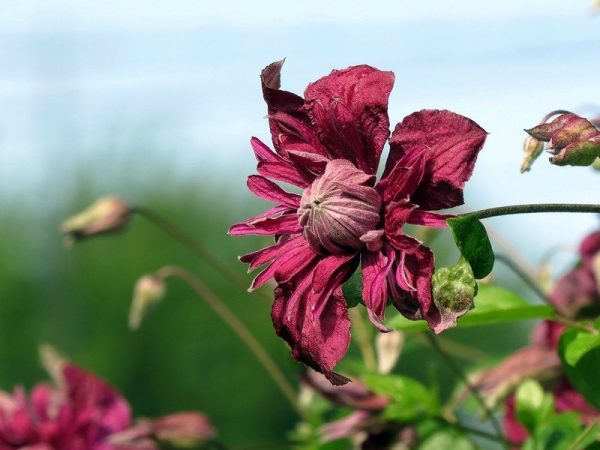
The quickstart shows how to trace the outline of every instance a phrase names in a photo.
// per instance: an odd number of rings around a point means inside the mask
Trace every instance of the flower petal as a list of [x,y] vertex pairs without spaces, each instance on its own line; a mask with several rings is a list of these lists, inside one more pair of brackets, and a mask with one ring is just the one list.
[[249,272],[260,266],[271,261],[291,248],[302,245],[303,236],[297,236],[285,241],[276,243],[276,244],[239,257],[240,262],[249,263]]
[[335,70],[330,74],[309,85],[305,91],[306,107],[321,141],[327,149],[331,158],[341,158],[349,160],[366,173],[372,174],[376,172],[383,147],[389,135],[389,122],[387,112],[389,95],[394,82],[394,73],[381,71],[369,66],[363,65],[341,70]]
[[251,140],[251,144],[258,162],[257,167],[258,173],[268,178],[289,183],[302,188],[306,188],[310,184],[308,179],[302,174],[294,164],[275,153],[267,146],[254,136]]
[[[307,114],[302,109],[305,101],[299,96],[290,92],[281,90],[281,69],[285,60],[281,60],[270,64],[261,71],[261,82],[264,99],[268,107],[268,114],[271,115],[281,112],[293,115],[308,124],[310,123]],[[269,124],[274,145],[278,153],[282,153],[282,148],[278,137],[283,133],[276,121],[269,120]]]
[[[275,217],[263,217],[266,213],[256,216],[238,224],[231,226],[229,230],[229,235],[247,235],[245,234],[262,235],[293,234],[301,232],[303,228],[299,225],[296,211],[292,211]],[[274,214],[284,210],[291,211],[286,207],[277,207],[269,210]]]
[[426,226],[433,227],[446,227],[447,225],[446,220],[455,217],[455,215],[447,214],[440,214],[417,209],[412,212],[408,218],[407,223]]
[[[452,325],[452,321],[442,316],[436,306],[433,300],[431,280],[434,270],[434,256],[431,250],[413,239],[413,247],[410,252],[404,251],[400,260],[403,266],[400,272],[405,279],[405,283],[400,283],[396,276],[397,286],[390,290],[393,294],[391,299],[398,310],[410,319],[424,318],[435,333],[439,333]],[[407,290],[400,288],[402,284],[414,287],[414,289]],[[414,311],[414,315],[404,313]],[[418,304],[418,313],[414,310]]]
[[373,252],[364,249],[361,256],[361,269],[363,280],[363,300],[367,309],[371,322],[382,332],[392,331],[383,325],[388,294],[387,283],[387,277],[390,272],[395,259],[395,253],[393,249],[390,245],[386,245],[386,254],[382,251]]
[[427,153],[428,165],[427,171],[419,188],[410,199],[424,209],[439,209],[457,206],[463,203],[462,191],[465,183],[471,176],[477,156],[485,141],[487,133],[473,121],[463,116],[444,110],[424,110],[410,115],[397,125],[390,140],[390,155],[387,162],[384,177],[394,168],[398,161],[405,157],[414,158],[413,152]]
[[281,285],[275,289],[275,299],[271,314],[276,333],[288,343],[292,350],[292,356],[297,360],[324,374],[333,385],[340,385],[346,383],[350,380],[332,371],[336,364],[346,352],[350,342],[350,321],[348,317],[346,303],[340,288],[335,291],[327,303],[318,321],[313,321],[313,314],[308,304],[302,301],[290,302],[292,291],[292,285]]
[[300,205],[300,196],[296,194],[286,192],[276,184],[264,177],[257,175],[252,175],[248,177],[247,184],[249,190],[259,197],[292,208],[298,208]]

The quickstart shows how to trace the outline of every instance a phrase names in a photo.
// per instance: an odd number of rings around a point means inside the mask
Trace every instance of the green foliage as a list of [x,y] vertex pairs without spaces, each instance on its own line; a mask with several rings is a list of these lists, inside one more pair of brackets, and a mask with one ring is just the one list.
[[600,408],[600,385],[598,382],[598,375],[600,372],[600,348],[588,334],[587,332],[573,328],[569,328],[563,332],[559,344],[559,353],[562,363],[564,372],[571,383],[585,398],[588,402],[597,408]]
[[447,222],[453,233],[454,239],[460,252],[472,267],[475,278],[480,279],[485,277],[492,271],[495,260],[495,256],[485,228],[481,222],[474,216],[469,215],[448,219]]
[[439,450],[443,449],[462,450],[475,450],[476,448],[474,444],[469,441],[467,437],[457,431],[449,429],[445,429],[435,433],[424,441],[418,448],[418,450]]
[[390,404],[385,408],[383,415],[385,419],[404,422],[414,420],[420,418],[430,417],[438,415],[440,411],[440,404],[436,391],[428,388],[419,382],[409,377],[397,375],[378,375],[372,374],[364,377],[363,380],[373,392],[388,396],[391,400]]
[[[574,413],[565,413],[563,414],[558,414],[538,423],[533,433],[522,446],[522,450],[573,450],[572,445],[580,434],[582,429],[581,420],[578,414]],[[578,449],[582,449],[586,447],[575,447]]]
[[516,413],[519,420],[531,433],[541,424],[553,415],[554,411],[554,402],[553,398],[550,394],[546,394],[538,382],[530,379],[523,382],[516,391]]
[[[470,327],[503,323],[522,320],[539,319],[547,319],[553,317],[553,310],[550,306],[531,305],[515,294],[505,289],[491,285],[481,284],[477,295],[474,309],[458,320],[457,327]],[[399,315],[389,321],[386,325],[397,330],[409,332],[423,331],[427,329],[427,324],[423,321],[412,321]]]
[[[592,333],[585,330],[571,328],[565,331],[565,338],[564,361],[571,366],[575,366],[583,356],[593,350],[600,345],[600,333]],[[595,329],[598,330],[598,322]]]

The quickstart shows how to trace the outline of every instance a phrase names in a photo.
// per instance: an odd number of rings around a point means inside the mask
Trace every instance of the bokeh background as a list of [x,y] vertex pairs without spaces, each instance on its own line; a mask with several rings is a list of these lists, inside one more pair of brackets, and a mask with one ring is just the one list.
[[[142,219],[136,217],[126,233],[65,248],[57,229],[62,220],[103,194],[117,194],[136,204],[148,206],[173,220],[241,274],[246,271],[235,257],[257,247],[260,239],[226,237],[227,226],[264,207],[245,190],[245,176],[253,171],[255,162],[248,142],[253,135],[268,141],[269,136],[258,78],[261,67],[284,56],[283,87],[301,94],[306,84],[336,68],[365,63],[396,72],[396,84],[389,103],[392,124],[411,112],[422,108],[447,108],[473,118],[491,134],[466,191],[467,209],[530,202],[598,202],[597,176],[591,168],[560,169],[539,160],[530,173],[519,175],[523,129],[533,126],[547,112],[560,107],[591,116],[599,115],[600,27],[588,0],[422,1],[197,1],[0,1],[0,388],[27,385],[45,377],[37,361],[37,345],[49,342],[78,363],[106,378],[127,395],[138,415],[155,416],[182,409],[200,409],[211,416],[226,443],[236,449],[259,448],[283,442],[296,421],[294,412],[241,342],[185,285],[170,282],[166,301],[150,314],[138,333],[127,330],[127,315],[133,286],[138,277],[169,263],[183,265],[205,280],[248,325],[295,384],[298,368],[271,328],[268,302],[236,287],[211,267]],[[551,260],[556,274],[573,262],[572,247],[598,223],[594,216],[543,215],[489,220],[489,225],[532,266],[539,264],[547,250],[561,244],[566,249]],[[527,340],[527,327],[522,324],[512,329],[450,331],[447,338],[477,344],[480,359],[499,357]],[[420,343],[410,341],[396,370],[438,383],[447,394],[453,380]],[[499,266],[495,279],[536,300],[517,280]],[[451,262],[454,257],[446,234],[436,240],[439,262]]]

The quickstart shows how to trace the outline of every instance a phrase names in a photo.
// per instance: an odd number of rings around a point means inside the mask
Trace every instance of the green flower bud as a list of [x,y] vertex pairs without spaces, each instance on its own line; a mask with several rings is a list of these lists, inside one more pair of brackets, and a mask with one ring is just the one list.
[[472,269],[465,259],[461,258],[455,265],[438,269],[434,274],[432,278],[432,290],[434,302],[440,312],[443,321],[452,326],[456,325],[457,319],[461,317],[474,307],[474,302],[473,300],[477,293],[477,286]]

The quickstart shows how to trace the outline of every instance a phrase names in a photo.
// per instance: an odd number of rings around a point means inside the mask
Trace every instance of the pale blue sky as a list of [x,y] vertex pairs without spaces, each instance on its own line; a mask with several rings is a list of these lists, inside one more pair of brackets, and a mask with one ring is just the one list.
[[[273,60],[287,57],[282,80],[285,88],[301,93],[306,84],[336,68],[365,63],[396,72],[396,85],[390,101],[390,118],[394,124],[412,111],[424,108],[447,108],[471,117],[491,133],[465,197],[472,208],[527,202],[572,201],[599,203],[599,175],[586,168],[560,169],[539,161],[530,174],[519,175],[523,128],[533,126],[545,112],[559,107],[600,115],[600,81],[600,18],[590,14],[591,0],[417,1],[219,1],[58,1],[0,1],[0,188],[5,196],[30,194],[42,190],[49,197],[60,195],[65,183],[47,186],[49,174],[59,174],[61,181],[81,160],[93,160],[107,170],[106,191],[120,161],[141,157],[140,172],[148,161],[168,160],[173,166],[173,177],[217,175],[233,179],[232,189],[245,197],[243,175],[252,172],[254,161],[248,145],[249,136],[269,137],[258,81],[259,69]],[[516,246],[527,245],[533,232],[551,242],[574,242],[597,222],[593,217],[548,216],[495,220],[507,230]]]

